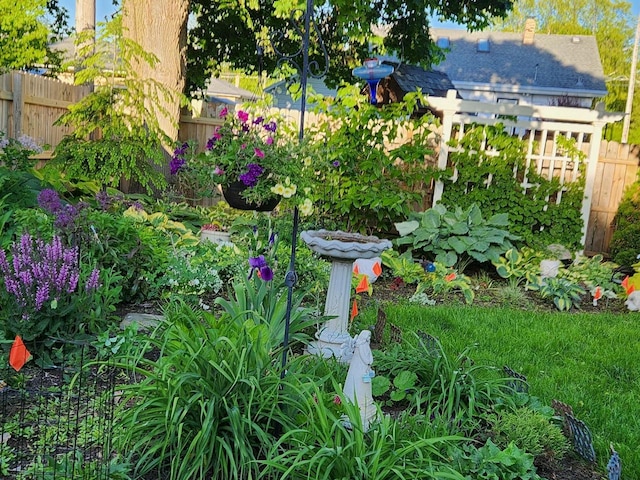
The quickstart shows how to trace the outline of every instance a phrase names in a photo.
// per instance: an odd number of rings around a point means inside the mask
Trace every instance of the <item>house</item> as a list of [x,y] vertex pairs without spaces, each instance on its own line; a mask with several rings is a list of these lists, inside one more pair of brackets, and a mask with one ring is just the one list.
[[248,91],[219,78],[211,77],[207,85],[207,89],[203,93],[203,99],[195,99],[191,101],[193,114],[194,116],[199,117],[217,118],[221,109],[225,106],[227,106],[256,101],[258,97],[255,93]]
[[[300,98],[294,99],[289,92],[289,86],[290,82],[283,80],[275,83],[265,88],[264,92],[272,96],[272,106],[276,108],[295,110],[300,110],[301,106]],[[322,78],[317,78],[309,76],[307,80],[307,86],[315,93],[327,97],[336,97],[337,90],[329,87],[325,84]]]
[[433,40],[445,51],[446,59],[432,68],[446,74],[464,99],[498,103],[502,102],[524,105],[550,105],[584,107],[592,107],[594,102],[607,94],[604,74],[595,37],[588,35],[552,35],[535,33],[535,20],[527,19],[524,33],[494,32],[468,32],[464,30],[433,28],[431,32]]
[[[453,83],[445,73],[435,70],[426,70],[419,66],[398,63],[386,60],[382,63],[394,66],[394,72],[388,77],[381,80],[377,90],[377,99],[379,103],[384,104],[397,102],[401,101],[406,94],[410,92],[415,92],[418,88],[424,94],[433,97],[446,97],[448,91],[456,89]],[[427,105],[419,106],[418,115],[425,113],[429,109]]]

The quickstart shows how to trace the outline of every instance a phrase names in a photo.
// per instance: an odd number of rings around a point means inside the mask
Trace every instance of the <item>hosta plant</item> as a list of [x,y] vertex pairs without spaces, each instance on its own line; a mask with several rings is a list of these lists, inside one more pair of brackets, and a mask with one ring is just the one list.
[[508,215],[504,213],[493,215],[487,219],[483,217],[479,207],[475,204],[465,209],[458,207],[450,211],[443,204],[439,204],[423,212],[412,212],[407,221],[394,224],[401,237],[395,241],[398,246],[405,246],[416,254],[423,254],[436,262],[449,267],[454,266],[461,272],[472,260],[481,263],[498,260],[500,256],[513,247],[512,241],[520,239],[508,231]]
[[574,307],[578,307],[582,299],[582,296],[586,294],[586,290],[582,286],[567,279],[559,277],[545,278],[538,277],[535,281],[527,284],[526,288],[530,290],[538,291],[542,298],[552,298],[554,304],[558,310],[567,311]]

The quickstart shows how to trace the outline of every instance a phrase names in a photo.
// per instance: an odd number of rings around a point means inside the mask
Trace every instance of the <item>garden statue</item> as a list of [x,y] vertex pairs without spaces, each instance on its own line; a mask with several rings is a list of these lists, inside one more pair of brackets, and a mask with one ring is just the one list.
[[627,300],[625,302],[625,306],[627,306],[628,310],[631,311],[640,311],[640,291],[632,291],[628,296]]
[[373,401],[371,381],[375,374],[371,367],[373,360],[373,355],[370,347],[371,331],[367,330],[363,330],[358,336],[345,343],[343,352],[343,359],[350,358],[349,367],[343,390],[345,397],[358,406],[364,431],[367,431],[371,423],[377,415],[377,408]]

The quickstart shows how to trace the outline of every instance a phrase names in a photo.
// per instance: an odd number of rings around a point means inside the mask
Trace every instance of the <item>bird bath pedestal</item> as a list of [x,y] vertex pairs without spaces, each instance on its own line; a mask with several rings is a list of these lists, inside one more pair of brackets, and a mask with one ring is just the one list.
[[385,250],[392,248],[391,241],[375,237],[339,231],[316,230],[318,231],[305,231],[301,233],[301,239],[315,252],[331,261],[332,265],[324,313],[328,317],[333,317],[324,324],[316,334],[317,341],[311,342],[308,348],[308,353],[321,355],[326,358],[333,356],[341,360],[342,345],[351,339],[348,330],[348,324],[350,308],[351,281],[354,261],[359,258],[366,259],[377,257]]

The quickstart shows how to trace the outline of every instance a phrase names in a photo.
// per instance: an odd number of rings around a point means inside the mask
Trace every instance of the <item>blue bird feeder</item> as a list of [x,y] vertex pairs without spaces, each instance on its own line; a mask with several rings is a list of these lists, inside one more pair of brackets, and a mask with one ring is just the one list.
[[373,105],[377,104],[376,92],[380,80],[392,74],[394,70],[393,66],[381,64],[377,58],[371,58],[364,61],[365,64],[352,70],[352,74],[368,82],[370,94],[370,103]]

